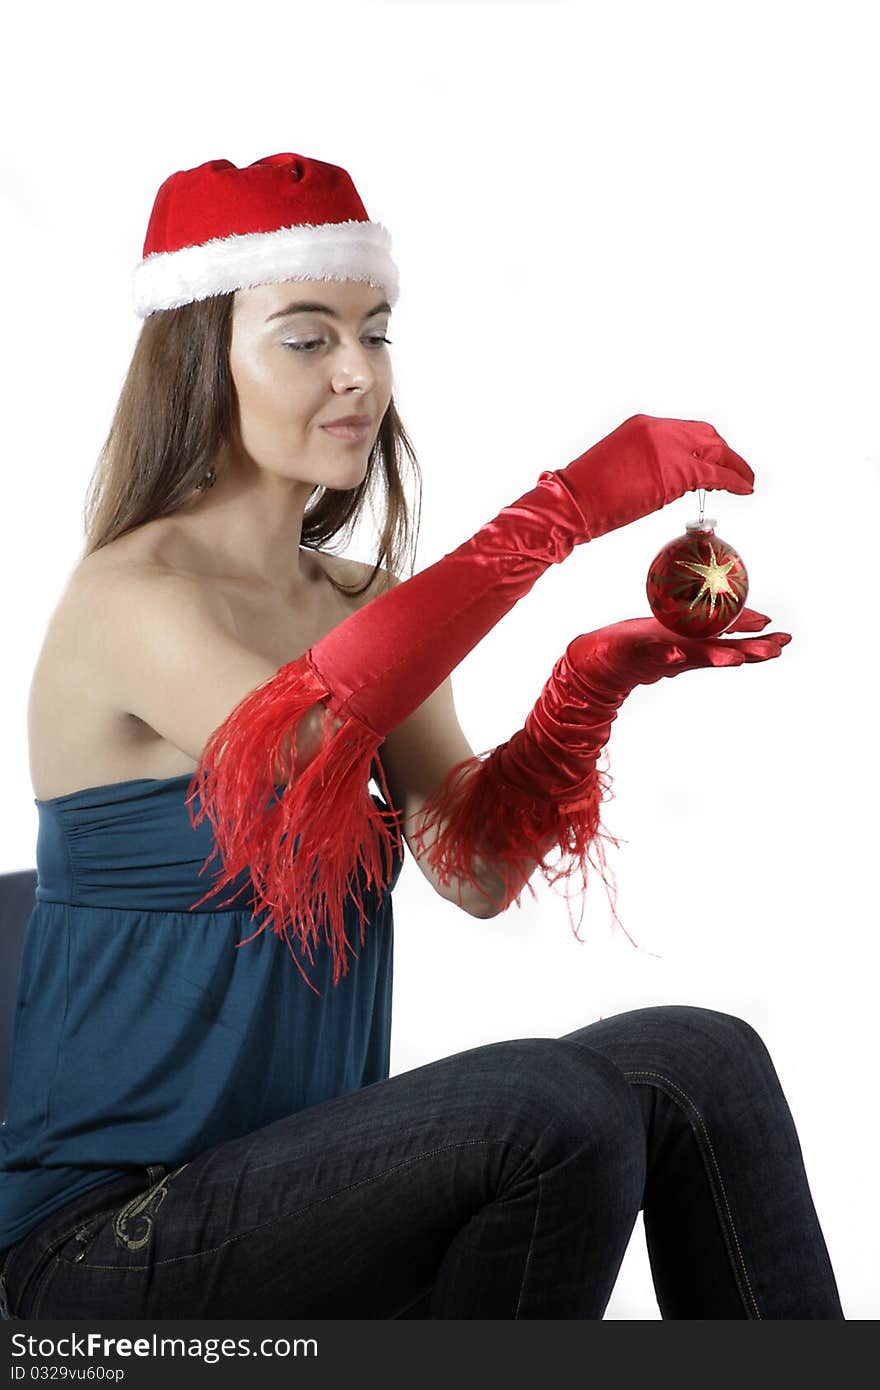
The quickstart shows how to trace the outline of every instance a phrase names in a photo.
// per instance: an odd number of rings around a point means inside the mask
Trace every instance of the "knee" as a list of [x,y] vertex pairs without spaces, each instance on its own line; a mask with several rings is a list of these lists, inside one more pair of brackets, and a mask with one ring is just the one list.
[[675,1012],[703,1034],[732,1055],[764,1060],[768,1055],[766,1044],[754,1026],[741,1016],[698,1006],[675,1006]]
[[669,1005],[646,1011],[655,1013],[661,1033],[665,1033],[673,1045],[679,1045],[685,1053],[692,1052],[711,1068],[715,1075],[726,1071],[746,1079],[761,1076],[775,1079],[775,1070],[765,1042],[754,1026],[738,1015],[699,1006],[683,1005]]
[[600,1163],[619,1169],[623,1160],[643,1156],[645,1136],[641,1109],[626,1078],[614,1063],[592,1047],[563,1038],[529,1038],[497,1046],[506,1052],[509,1083],[517,1095],[517,1104],[527,1110],[536,1147],[540,1145],[545,1150],[588,1148]]

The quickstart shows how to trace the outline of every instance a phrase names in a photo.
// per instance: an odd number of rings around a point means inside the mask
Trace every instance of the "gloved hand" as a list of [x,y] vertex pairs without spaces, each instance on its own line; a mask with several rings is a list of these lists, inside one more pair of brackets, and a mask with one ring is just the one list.
[[[621,704],[634,688],[699,667],[736,665],[776,658],[792,636],[782,631],[733,641],[726,638],[691,639],[672,634],[651,616],[622,621],[575,638],[558,660],[523,728],[484,758],[471,758],[455,766],[423,806],[414,842],[444,883],[456,878],[483,889],[471,866],[474,855],[497,871],[504,885],[501,908],[516,900],[538,866],[549,882],[576,877],[585,882],[590,845],[607,835],[600,827],[600,806],[610,786],[610,776],[596,768]],[[770,618],[745,607],[728,631],[757,632]],[[551,868],[543,861],[555,849],[562,851],[563,866]]]
[[[774,658],[791,639],[789,632],[772,632],[758,638],[731,640],[724,636],[700,639],[685,638],[671,633],[652,616],[621,621],[574,638],[557,664],[523,729],[508,742],[499,756],[499,774],[507,783],[553,799],[560,810],[571,809],[583,786],[592,784],[595,761],[610,737],[611,725],[626,697],[638,686],[652,684],[664,677],[703,667],[731,666]],[[728,631],[760,631],[770,618],[745,607]]]
[[[567,558],[573,547],[664,505],[690,487],[751,493],[754,473],[705,422],[665,420],[637,414],[562,469],[542,472],[535,486],[440,561],[362,607],[243,700],[208,738],[190,785],[188,804],[199,794],[203,807],[190,815],[194,828],[208,815],[225,871],[194,909],[248,869],[255,888],[255,910],[269,908],[273,931],[287,940],[287,921],[293,922],[305,947],[330,925],[334,957],[334,985],[345,971],[343,901],[353,899],[365,923],[361,876],[380,891],[389,881],[401,831],[396,813],[380,811],[367,789],[380,742],[422,703],[550,565]],[[284,791],[276,798],[272,771],[289,765],[299,723],[323,705],[322,745],[305,767],[297,759]],[[381,776],[380,787],[389,807],[393,800]]]
[[723,489],[744,495],[754,491],[754,474],[745,460],[733,451],[708,422],[670,419],[637,413],[587,451],[555,474],[571,488],[587,520],[588,540],[596,538],[655,511],[693,489],[715,490]]

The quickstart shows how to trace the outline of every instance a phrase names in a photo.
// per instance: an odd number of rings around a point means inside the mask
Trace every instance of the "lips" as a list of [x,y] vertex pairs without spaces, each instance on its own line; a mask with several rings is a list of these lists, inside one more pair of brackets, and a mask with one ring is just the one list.
[[334,437],[351,442],[359,442],[366,438],[369,432],[370,424],[368,419],[365,423],[359,424],[339,422],[322,425],[323,429]]

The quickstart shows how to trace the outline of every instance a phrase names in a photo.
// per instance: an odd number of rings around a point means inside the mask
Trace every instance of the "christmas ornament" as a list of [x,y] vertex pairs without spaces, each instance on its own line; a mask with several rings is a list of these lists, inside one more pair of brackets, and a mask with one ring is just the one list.
[[699,518],[687,524],[686,532],[662,547],[651,562],[646,583],[647,597],[654,617],[673,633],[684,637],[705,638],[716,636],[729,628],[743,609],[748,592],[748,575],[741,557],[726,541],[715,535],[716,519],[703,517],[703,502],[701,497]]

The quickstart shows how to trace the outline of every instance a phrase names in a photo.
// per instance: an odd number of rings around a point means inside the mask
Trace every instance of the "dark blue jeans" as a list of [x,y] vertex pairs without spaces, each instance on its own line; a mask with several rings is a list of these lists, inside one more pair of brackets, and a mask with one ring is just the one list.
[[175,1166],[143,1168],[72,1200],[9,1250],[3,1271],[10,1314],[21,1319],[334,1318],[602,1318],[641,1208],[658,1305],[664,1319],[840,1319],[844,1317],[791,1114],[768,1051],[756,1030],[738,1017],[700,1007],[665,1005],[618,1013],[559,1038],[522,1038],[475,1047],[292,1114]]

